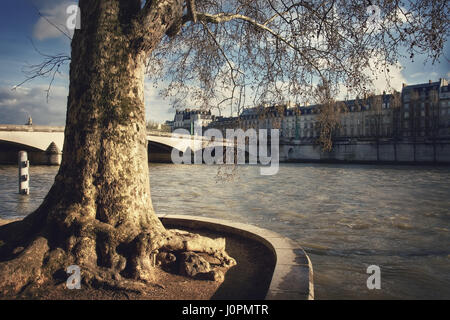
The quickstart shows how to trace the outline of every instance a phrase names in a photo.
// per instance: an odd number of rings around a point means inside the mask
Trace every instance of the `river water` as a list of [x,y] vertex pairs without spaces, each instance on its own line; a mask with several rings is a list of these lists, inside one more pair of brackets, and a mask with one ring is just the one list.
[[[182,214],[205,216],[252,224],[275,231],[298,242],[308,252],[313,264],[316,299],[450,299],[450,167],[441,167],[367,165],[299,164],[281,164],[278,174],[271,176],[261,176],[257,166],[238,166],[231,177],[226,176],[218,166],[196,165],[150,164],[150,174],[153,204],[158,213]],[[40,166],[30,167],[30,196],[17,195],[17,168],[13,166],[0,166],[0,218],[12,218],[23,217],[37,207],[49,189],[57,172],[57,167]],[[368,276],[367,267],[371,265],[378,265],[381,271],[381,290],[368,290],[366,283]]]

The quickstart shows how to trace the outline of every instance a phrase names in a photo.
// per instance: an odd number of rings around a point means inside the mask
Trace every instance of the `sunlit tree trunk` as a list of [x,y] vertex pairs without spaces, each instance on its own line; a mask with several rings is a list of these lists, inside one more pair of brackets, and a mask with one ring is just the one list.
[[[136,32],[136,18],[141,10],[140,1],[104,0],[94,1],[80,1],[82,28],[74,33],[70,69],[70,82],[62,163],[53,185],[40,208],[20,222],[11,224],[0,229],[0,240],[7,243],[0,247],[0,257],[7,261],[0,264],[0,293],[16,291],[29,282],[41,282],[52,277],[53,273],[72,264],[80,265],[85,282],[100,282],[116,283],[123,278],[153,281],[153,257],[161,247],[177,250],[186,250],[188,242],[199,251],[203,251],[202,244],[207,243],[205,250],[212,252],[215,245],[203,239],[188,237],[167,232],[155,214],[151,203],[148,164],[144,99],[144,73],[146,57],[161,40],[173,19],[172,8],[178,6],[181,11],[180,1],[166,1],[149,19],[148,33]],[[225,245],[218,243],[216,251],[223,251]]]

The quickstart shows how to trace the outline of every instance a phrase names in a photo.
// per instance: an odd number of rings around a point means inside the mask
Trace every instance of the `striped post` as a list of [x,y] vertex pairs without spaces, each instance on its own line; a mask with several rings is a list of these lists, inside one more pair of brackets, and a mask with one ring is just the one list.
[[27,156],[27,152],[25,151],[20,151],[19,154],[18,158],[19,176],[19,193],[24,195],[28,195],[29,193],[29,162]]

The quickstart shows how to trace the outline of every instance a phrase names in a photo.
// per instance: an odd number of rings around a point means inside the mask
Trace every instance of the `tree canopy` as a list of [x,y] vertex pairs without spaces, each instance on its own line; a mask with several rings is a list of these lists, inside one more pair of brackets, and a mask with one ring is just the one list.
[[[164,94],[175,97],[175,103],[185,103],[186,99],[206,108],[229,106],[239,113],[245,101],[255,103],[285,99],[308,100],[313,93],[312,87],[325,82],[331,85],[334,93],[343,88],[361,96],[370,89],[374,74],[385,74],[389,81],[390,66],[397,64],[400,57],[414,58],[417,54],[423,54],[433,62],[437,62],[443,52],[444,44],[449,34],[449,4],[446,0],[429,1],[423,0],[411,1],[389,0],[372,1],[338,0],[329,1],[319,0],[298,1],[294,0],[230,0],[197,0],[185,2],[176,22],[169,29],[167,35],[151,54],[147,70],[153,79],[165,81]],[[144,4],[143,13],[147,8],[168,5],[170,1],[149,1]]]

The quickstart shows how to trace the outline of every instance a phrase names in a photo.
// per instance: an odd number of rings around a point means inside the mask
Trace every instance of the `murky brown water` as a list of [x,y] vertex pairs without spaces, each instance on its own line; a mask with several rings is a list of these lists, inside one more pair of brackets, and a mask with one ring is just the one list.
[[[208,216],[257,225],[280,233],[300,243],[310,255],[314,269],[316,299],[438,298],[450,299],[450,167],[439,167],[346,165],[302,164],[282,164],[276,176],[260,176],[256,166],[239,166],[234,180],[226,181],[217,178],[218,166],[200,165],[150,164],[150,173],[154,206],[158,213],[166,213]],[[55,167],[31,167],[30,197],[18,196],[17,191],[17,169],[12,166],[0,166],[0,218],[22,217],[38,206],[49,189],[57,171]],[[373,264],[381,267],[381,290],[367,290],[367,267]]]

